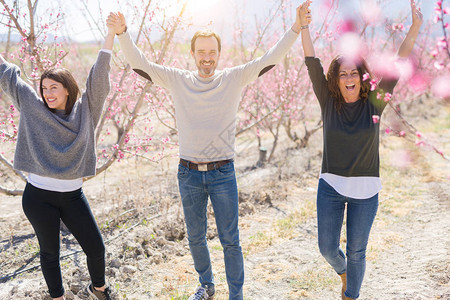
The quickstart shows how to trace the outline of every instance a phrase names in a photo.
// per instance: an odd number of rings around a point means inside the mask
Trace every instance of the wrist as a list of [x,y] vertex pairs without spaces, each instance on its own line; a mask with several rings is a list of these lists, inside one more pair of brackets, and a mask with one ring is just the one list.
[[119,36],[125,33],[126,31],[127,33],[127,27],[125,24],[125,27],[123,31],[119,33],[116,33],[117,36]]
[[300,29],[302,30],[309,29],[309,25],[301,25]]
[[295,33],[300,34],[301,30],[300,27],[301,27],[299,23],[298,24],[297,22],[293,24],[291,28]]
[[421,22],[413,22],[411,26],[411,29],[419,30],[422,24]]

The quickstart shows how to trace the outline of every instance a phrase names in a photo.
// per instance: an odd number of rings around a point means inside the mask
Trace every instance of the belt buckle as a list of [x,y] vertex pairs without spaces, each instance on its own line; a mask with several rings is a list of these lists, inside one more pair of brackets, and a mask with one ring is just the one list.
[[203,172],[208,171],[208,164],[199,164],[197,165],[198,167],[198,171],[202,171]]

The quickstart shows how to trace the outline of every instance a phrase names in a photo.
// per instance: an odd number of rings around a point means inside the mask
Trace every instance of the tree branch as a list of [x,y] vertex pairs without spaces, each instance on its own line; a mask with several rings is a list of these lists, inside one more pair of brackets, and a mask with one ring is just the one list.
[[5,158],[3,154],[0,154],[0,162],[6,166],[6,167],[10,169],[18,176],[24,181],[26,182],[27,180],[24,174],[21,172],[15,169],[14,168],[12,164]]

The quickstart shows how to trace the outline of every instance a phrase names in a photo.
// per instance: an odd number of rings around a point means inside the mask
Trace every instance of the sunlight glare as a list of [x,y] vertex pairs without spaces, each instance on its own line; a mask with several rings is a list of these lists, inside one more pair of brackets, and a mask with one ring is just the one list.
[[204,13],[212,11],[216,7],[219,2],[219,0],[187,0],[187,10],[192,13]]

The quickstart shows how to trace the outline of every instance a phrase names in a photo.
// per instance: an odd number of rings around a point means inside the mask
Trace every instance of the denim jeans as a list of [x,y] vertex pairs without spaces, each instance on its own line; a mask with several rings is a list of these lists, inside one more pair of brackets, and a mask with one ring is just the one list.
[[[368,199],[357,199],[346,197],[341,195],[323,179],[319,179],[317,199],[318,239],[320,252],[338,274],[347,273],[347,289],[345,293],[346,296],[354,299],[358,298],[365,271],[365,256],[369,235],[378,207],[378,194]],[[347,237],[346,256],[339,246],[340,240],[341,229],[343,222],[345,206],[347,202]]]
[[87,263],[88,269],[92,282],[95,287],[102,287],[105,283],[105,248],[101,234],[86,198],[81,188],[77,190],[69,192],[57,192],[45,190],[35,187],[28,182],[23,193],[22,204],[24,212],[34,229],[40,246],[40,261],[43,274],[49,290],[50,295],[53,299],[64,295],[60,263],[60,221],[61,219],[79,243],[87,257]]
[[206,237],[207,229],[207,203],[209,195],[213,207],[219,238],[223,248],[226,276],[229,289],[229,299],[243,299],[244,268],[242,251],[239,240],[238,217],[238,193],[234,167],[235,163],[231,162],[215,170],[207,171],[197,171],[179,164],[178,171],[179,188],[183,206],[190,250],[194,261],[195,268],[199,275],[199,280],[202,286],[215,285]]

